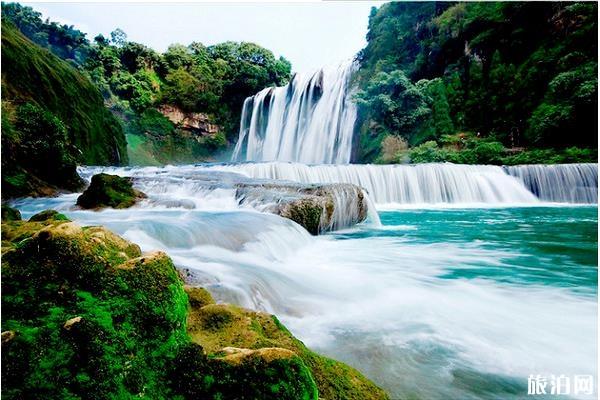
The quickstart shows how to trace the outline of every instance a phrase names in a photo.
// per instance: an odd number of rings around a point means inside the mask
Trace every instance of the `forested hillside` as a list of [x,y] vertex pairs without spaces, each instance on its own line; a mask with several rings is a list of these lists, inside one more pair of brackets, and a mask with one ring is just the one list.
[[100,90],[107,105],[120,120],[127,135],[133,164],[157,164],[200,161],[211,158],[237,139],[240,114],[244,99],[268,86],[285,84],[290,76],[290,63],[283,58],[276,58],[271,51],[252,43],[227,42],[207,47],[197,41],[188,45],[173,44],[162,54],[142,44],[128,41],[126,33],[119,29],[112,32],[109,38],[100,35],[89,41],[84,34],[73,27],[42,20],[40,13],[16,3],[2,3],[3,16],[11,21],[29,38],[75,66],[92,80]]
[[519,2],[422,3],[396,2],[373,9],[369,20],[368,45],[358,56],[361,65],[357,98],[360,106],[360,159],[398,162],[404,155],[414,161],[490,162],[497,163],[574,161],[595,158],[594,150],[597,146],[597,3]]
[[49,193],[56,188],[75,189],[82,184],[75,170],[77,164],[118,165],[127,164],[126,141],[120,124],[104,106],[100,93],[90,80],[64,61],[36,45],[25,37],[10,23],[2,20],[2,191],[3,197]]

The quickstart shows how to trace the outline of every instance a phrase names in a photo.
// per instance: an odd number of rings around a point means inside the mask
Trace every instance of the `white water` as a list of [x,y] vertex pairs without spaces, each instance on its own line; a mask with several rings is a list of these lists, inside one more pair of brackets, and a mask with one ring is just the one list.
[[[399,165],[309,165],[294,163],[272,162],[223,165],[211,166],[213,170],[236,172],[253,178],[289,180],[304,183],[326,183],[337,182],[352,183],[365,188],[374,201],[379,204],[393,203],[406,204],[533,204],[541,200],[572,203],[597,203],[597,164],[583,164],[555,165],[551,167],[531,165],[505,168],[496,166],[483,165],[433,164]],[[535,187],[540,187],[541,191],[531,191]],[[536,197],[539,192],[542,196]]]
[[[153,168],[103,168],[106,172],[136,177],[136,186],[150,196],[139,205],[127,210],[84,211],[73,209],[77,194],[48,199],[25,199],[15,204],[25,216],[52,207],[85,225],[104,225],[140,245],[144,251],[165,250],[181,270],[189,271],[191,282],[208,288],[218,300],[277,314],[296,336],[314,349],[352,364],[392,392],[392,398],[449,399],[509,398],[505,392],[489,393],[506,385],[524,394],[528,374],[596,374],[596,297],[588,293],[583,296],[562,287],[509,284],[491,279],[448,279],[443,276],[451,268],[486,268],[510,271],[529,254],[519,254],[518,243],[503,242],[416,240],[406,233],[422,229],[411,225],[390,225],[379,228],[362,225],[352,231],[364,232],[364,237],[346,237],[347,233],[314,237],[289,220],[240,206],[229,183],[238,182],[245,175],[259,167],[310,179],[341,176],[364,179],[384,199],[416,199],[399,190],[385,187],[390,181],[409,191],[402,181],[412,179],[434,185],[421,187],[419,200],[526,199],[537,201],[518,180],[496,167],[463,167],[450,165],[421,166],[418,172],[405,166],[301,166],[290,164],[250,164],[233,166],[193,166]],[[89,168],[80,170],[86,179],[101,169]]]
[[529,190],[535,194],[540,200],[556,202],[577,203],[598,203],[598,164],[589,163],[587,164],[538,165],[525,165],[505,167],[509,174],[519,178]]
[[343,164],[350,162],[354,124],[356,117],[356,108],[351,99],[352,91],[350,85],[351,76],[357,66],[350,61],[334,68],[324,68],[310,75],[296,74],[287,86],[267,88],[245,100],[241,117],[239,137],[232,157],[233,161],[291,161],[307,163]]

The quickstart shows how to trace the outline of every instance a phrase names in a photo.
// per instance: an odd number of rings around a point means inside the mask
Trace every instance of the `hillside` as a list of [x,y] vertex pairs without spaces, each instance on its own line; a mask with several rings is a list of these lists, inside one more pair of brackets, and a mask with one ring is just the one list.
[[[373,8],[369,21],[368,44],[359,55],[360,67],[358,100],[360,107],[360,160],[367,161],[382,157],[387,161],[397,161],[397,155],[403,148],[425,146],[417,150],[416,157],[405,151],[412,161],[490,162],[490,157],[497,163],[513,163],[513,159],[503,160],[503,146],[518,154],[523,148],[538,152],[518,155],[521,162],[570,162],[566,149],[576,158],[594,159],[597,145],[597,3],[505,2],[465,3],[399,2],[385,4],[378,9]],[[474,157],[456,157],[452,150],[470,150]],[[483,145],[485,156],[479,160],[476,148]],[[380,154],[382,142],[386,148],[388,155]]]
[[11,24],[2,20],[2,138],[3,198],[51,191],[57,188],[74,189],[79,185],[79,179],[75,172],[75,164],[101,165],[128,164],[125,137],[119,123],[104,106],[101,95],[92,82],[67,63],[27,39]]
[[42,19],[41,14],[30,7],[14,3],[2,3],[3,18],[11,21],[28,38],[77,68],[99,89],[107,106],[121,123],[130,143],[128,149],[131,165],[150,165],[170,163],[185,163],[213,160],[220,154],[228,152],[238,133],[241,109],[244,99],[269,86],[285,84],[289,78],[291,65],[284,57],[276,58],[270,50],[249,42],[226,42],[208,46],[195,42],[185,45],[174,43],[162,54],[140,43],[129,41],[125,32],[117,28],[107,37],[99,35],[88,41],[86,34],[73,27]]

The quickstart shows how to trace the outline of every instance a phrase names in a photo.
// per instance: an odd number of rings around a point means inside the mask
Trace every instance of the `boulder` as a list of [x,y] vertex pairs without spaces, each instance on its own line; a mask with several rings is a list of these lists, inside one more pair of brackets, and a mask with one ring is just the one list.
[[66,221],[69,219],[64,215],[55,210],[45,210],[34,215],[28,220],[31,222],[38,222],[51,220],[60,221]]
[[349,227],[365,220],[367,216],[367,206],[362,189],[354,184],[330,184],[304,185],[291,183],[243,183],[237,185],[236,196],[240,204],[246,204],[264,212],[270,212],[292,220],[305,228],[309,233],[316,235],[328,231]]
[[132,178],[100,173],[92,177],[90,185],[77,199],[77,205],[85,209],[100,209],[110,207],[119,209],[131,207],[141,199],[146,198],[145,194],[133,188],[132,182]]
[[[267,313],[249,310],[230,304],[199,303],[191,302],[187,322],[187,331],[193,342],[199,345],[208,355],[213,355],[212,363],[221,363],[242,368],[253,363],[268,365],[285,361],[294,365],[296,373],[302,375],[302,366],[306,366],[316,385],[319,399],[383,400],[388,398],[385,392],[376,386],[356,370],[342,363],[317,354],[308,349],[302,342],[295,338],[276,317]],[[191,287],[185,291],[191,294]]]

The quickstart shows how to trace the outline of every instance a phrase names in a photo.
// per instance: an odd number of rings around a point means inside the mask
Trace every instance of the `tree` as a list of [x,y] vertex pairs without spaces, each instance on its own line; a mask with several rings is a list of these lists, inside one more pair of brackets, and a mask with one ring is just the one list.
[[116,29],[110,33],[111,39],[111,41],[115,46],[120,47],[124,45],[127,41],[127,35],[122,29],[118,28]]

